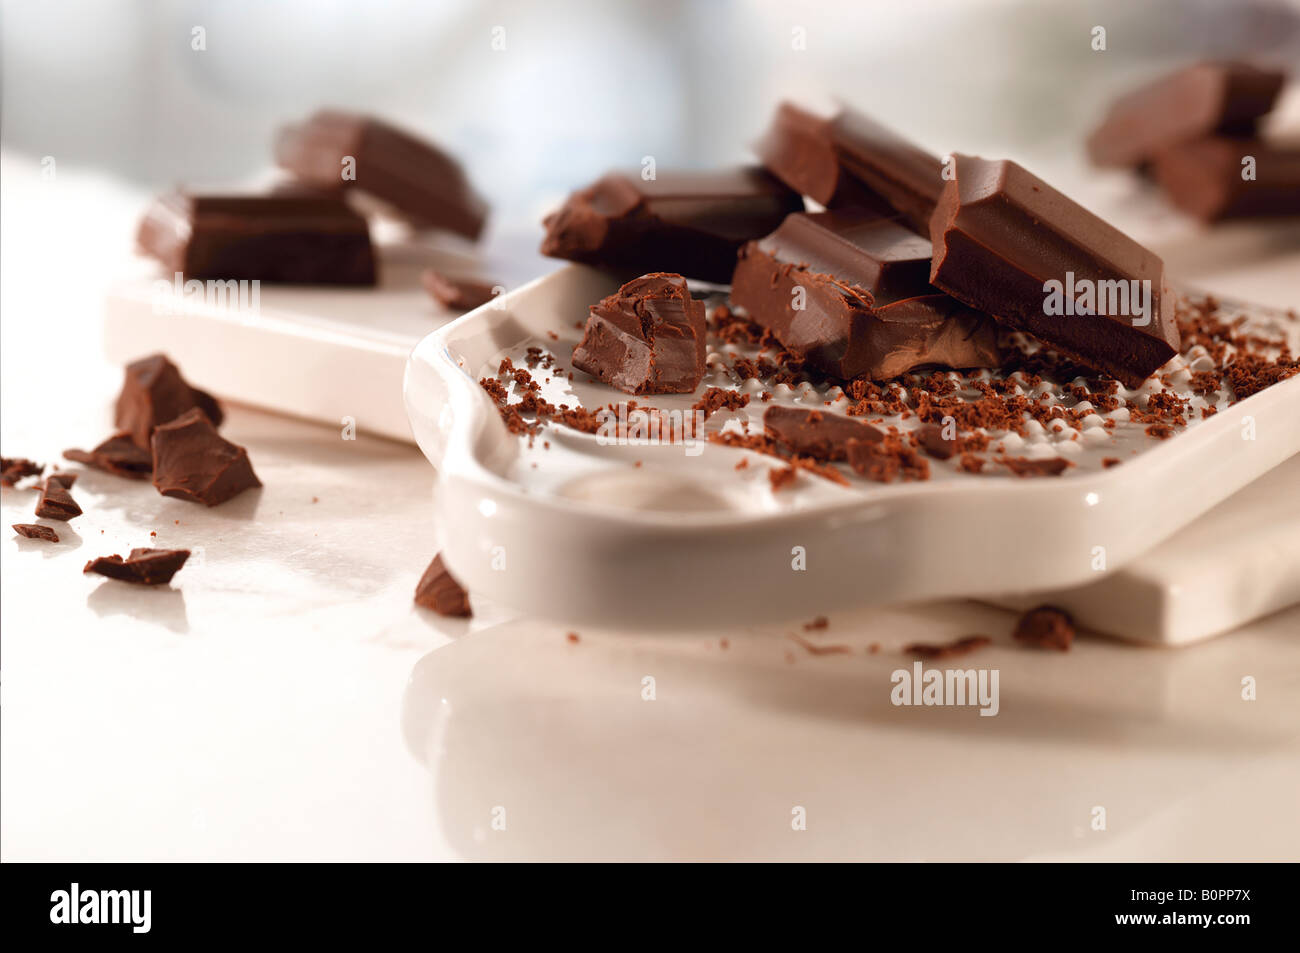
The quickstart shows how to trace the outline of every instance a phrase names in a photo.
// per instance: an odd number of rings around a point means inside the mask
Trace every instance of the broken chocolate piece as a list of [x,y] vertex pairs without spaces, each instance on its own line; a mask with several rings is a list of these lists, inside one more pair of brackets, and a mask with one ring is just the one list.
[[811,410],[773,405],[764,411],[763,422],[767,434],[796,454],[811,457],[819,461],[845,461],[848,455],[847,445],[850,440],[877,442],[883,439],[883,432],[872,425],[831,411]]
[[1058,476],[1074,464],[1064,458],[1058,457],[1035,459],[1020,457],[1004,457],[997,457],[997,462],[1005,466],[1019,477],[1042,476]]
[[432,561],[418,582],[415,594],[415,603],[422,607],[431,609],[440,615],[458,617],[470,617],[472,613],[467,593],[448,571],[439,553]]
[[421,282],[431,297],[449,309],[465,311],[472,310],[492,300],[495,294],[493,285],[472,280],[451,278],[433,269],[425,269],[421,275]]
[[[1216,137],[1185,143],[1160,153],[1154,160],[1153,175],[1171,203],[1185,212],[1207,222],[1236,218],[1300,215],[1300,147],[1275,145],[1256,140]],[[1246,178],[1246,157],[1251,159],[1252,178]]]
[[781,103],[770,127],[754,148],[766,168],[789,187],[828,208],[855,208],[873,211],[882,217],[895,215],[895,209],[847,172],[836,151],[832,138],[832,121],[790,103]]
[[984,647],[992,643],[992,639],[982,635],[973,635],[960,638],[948,643],[938,644],[914,643],[905,647],[904,652],[926,658],[946,658],[964,655]]
[[245,490],[262,486],[252,468],[246,449],[223,439],[200,409],[194,408],[172,421],[155,428],[152,441],[154,486],[164,495],[213,506],[229,500]]
[[880,437],[868,440],[850,439],[846,445],[848,463],[855,473],[877,482],[889,483],[900,477],[904,480],[928,480],[930,475],[929,462],[896,434],[880,432]]
[[12,524],[12,528],[21,536],[30,539],[36,539],[59,543],[59,537],[53,528],[40,524]]
[[686,280],[678,274],[654,273],[632,280],[591,308],[583,339],[573,353],[573,365],[612,386],[631,394],[666,393],[693,393],[705,371],[706,345],[705,303],[692,298]]
[[1172,146],[1215,133],[1249,135],[1254,132],[1259,118],[1271,110],[1286,77],[1278,70],[1261,69],[1244,63],[1202,63],[1183,69],[1140,88],[1114,102],[1101,126],[1088,139],[1088,151],[1093,163],[1105,166],[1137,166]]
[[78,449],[64,450],[64,458],[96,468],[117,476],[142,480],[150,477],[153,466],[153,456],[151,450],[142,448],[135,443],[130,433],[122,432],[110,437],[89,452]]
[[[140,224],[137,240],[141,249],[162,263],[166,271],[181,274],[187,280],[284,282],[289,283],[373,285],[377,278],[367,222],[336,195],[303,193],[241,196],[199,195],[176,192],[158,197]],[[225,301],[242,300],[243,291],[223,284],[218,290]]]
[[946,183],[930,226],[934,252],[930,281],[956,298],[1042,340],[1066,356],[1111,375],[1130,387],[1137,387],[1176,353],[1180,342],[1173,295],[1164,288],[1164,267],[1160,258],[1016,164],[955,155],[955,177]]
[[194,407],[201,408],[216,427],[224,421],[221,408],[212,396],[188,384],[182,377],[178,368],[164,354],[155,354],[132,362],[126,366],[123,385],[115,406],[115,426],[127,433],[138,447],[148,450],[154,427],[174,419]]
[[609,173],[592,185],[572,194],[561,208],[544,219],[547,234],[541,247],[542,254],[597,266],[623,274],[666,271],[717,283],[729,283],[741,244],[770,232],[791,212],[803,209],[802,199],[760,168],[749,167],[726,171],[691,173],[660,172],[650,181],[635,173]]
[[831,136],[837,155],[849,173],[886,201],[920,234],[928,234],[929,222],[944,183],[942,178],[943,164],[939,158],[923,150],[861,113],[845,107],[831,122]]
[[944,460],[952,458],[957,450],[957,439],[947,440],[943,434],[943,426],[936,424],[925,424],[917,430],[918,443],[926,453],[935,458]]
[[24,458],[8,458],[0,457],[0,482],[5,486],[15,486],[18,481],[27,477],[40,475],[44,471],[44,466]]
[[71,476],[74,481],[76,476],[55,473],[43,480],[40,498],[35,509],[35,515],[42,518],[68,521],[82,514],[82,510],[68,491],[69,482],[65,482],[65,476]]
[[[479,238],[487,217],[487,204],[473,189],[458,161],[430,143],[378,119],[336,110],[321,110],[300,124],[284,127],[278,133],[274,147],[276,162],[305,182],[326,190],[355,189],[384,204],[387,210],[419,226],[448,229],[472,240]],[[350,168],[354,177],[344,177]]]
[[1069,651],[1075,632],[1072,618],[1066,611],[1055,607],[1045,605],[1029,610],[1019,619],[1012,636],[1019,641],[1042,648]]
[[[825,373],[846,380],[861,376],[883,381],[925,364],[960,368],[998,365],[997,325],[989,317],[935,291],[920,276],[929,256],[927,243],[895,224],[848,211],[793,214],[772,234],[743,248],[732,281],[732,302],[758,324],[769,329],[785,347],[807,359]],[[889,300],[915,291],[926,292],[918,296]],[[876,290],[885,303],[877,304]]]
[[190,550],[173,550],[136,548],[124,559],[118,555],[96,558],[86,563],[82,573],[95,573],[128,583],[144,585],[157,585],[169,583],[173,577],[182,567],[190,556]]

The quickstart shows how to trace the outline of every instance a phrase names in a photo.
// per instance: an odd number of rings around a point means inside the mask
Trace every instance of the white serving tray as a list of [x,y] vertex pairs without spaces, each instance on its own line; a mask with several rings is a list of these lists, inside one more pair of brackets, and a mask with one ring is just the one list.
[[[570,266],[518,289],[429,335],[413,352],[405,378],[406,403],[416,440],[440,474],[435,502],[445,561],[472,592],[531,613],[578,623],[665,627],[808,617],[854,606],[1071,588],[1097,582],[1094,546],[1105,546],[1107,573],[1125,566],[1300,449],[1300,379],[1292,379],[1193,424],[1168,441],[1083,448],[1076,467],[1060,478],[968,477],[943,470],[928,482],[844,487],[805,477],[798,493],[771,494],[764,474],[772,459],[712,445],[695,458],[676,447],[599,446],[593,436],[549,428],[530,447],[507,431],[477,379],[529,344],[552,347],[564,366],[589,305],[617,288],[612,278],[589,268]],[[578,375],[569,401],[593,407],[624,397]],[[820,406],[822,394],[790,392],[777,400]],[[642,402],[668,408],[691,403],[658,396]],[[1124,457],[1124,465],[1103,470],[1098,461],[1106,454]],[[1246,416],[1254,417],[1256,440],[1240,438]],[[805,570],[791,568],[799,551],[805,555]],[[743,455],[752,461],[743,473],[733,469]]]

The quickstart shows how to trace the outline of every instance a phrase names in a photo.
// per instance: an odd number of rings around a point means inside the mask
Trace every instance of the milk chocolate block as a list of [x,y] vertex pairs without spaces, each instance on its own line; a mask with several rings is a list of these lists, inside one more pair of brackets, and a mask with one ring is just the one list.
[[1065,355],[1136,388],[1176,353],[1180,342],[1173,295],[1166,292],[1162,259],[1014,163],[959,155],[955,158],[955,178],[946,184],[930,226],[934,252],[930,282],[970,306],[990,314],[1011,327],[1028,332]]
[[942,161],[859,112],[845,108],[831,122],[831,134],[836,153],[847,172],[886,201],[914,228],[926,235],[930,217],[943,186]]
[[691,297],[685,278],[677,274],[657,273],[643,276],[623,285],[618,292],[592,306],[582,341],[574,351],[573,365],[618,389],[632,394],[691,393],[696,389],[705,371],[706,345],[705,303]]
[[868,209],[884,216],[895,214],[892,207],[848,172],[836,151],[832,136],[832,119],[823,117],[790,103],[781,103],[771,125],[753,148],[767,169],[789,187],[828,208],[844,207]]
[[194,408],[175,420],[157,427],[153,433],[153,483],[161,494],[213,506],[225,502],[246,490],[262,486],[251,466],[246,449],[223,439],[200,409]]
[[136,445],[147,450],[154,427],[172,420],[194,407],[200,408],[215,426],[219,426],[224,418],[218,402],[209,394],[191,386],[184,380],[176,366],[164,354],[154,354],[127,364],[125,378],[115,407],[115,426],[129,434]]
[[[1160,153],[1154,161],[1154,175],[1170,202],[1187,213],[1207,222],[1233,218],[1300,215],[1300,146],[1289,147],[1253,140],[1213,137],[1182,144]],[[1254,157],[1253,179],[1243,178],[1245,157]]]
[[[473,240],[479,237],[487,217],[487,204],[474,191],[459,163],[436,146],[379,120],[370,117],[334,110],[321,110],[302,123],[281,129],[275,143],[275,161],[303,181],[327,189],[357,189],[417,226],[447,229]],[[344,178],[349,167],[355,170],[355,178]]]
[[928,243],[899,226],[842,211],[791,215],[778,231],[743,248],[732,282],[732,304],[744,309],[752,320],[771,330],[781,343],[829,375],[845,380],[860,376],[882,381],[927,364],[958,368],[994,366],[999,362],[996,324],[989,318],[936,291],[921,275],[920,268],[928,259]]
[[843,461],[847,459],[847,444],[851,440],[880,441],[884,433],[871,424],[829,411],[794,408],[774,405],[767,408],[763,417],[764,428],[767,434],[797,455],[808,456],[820,461]]
[[181,273],[185,279],[325,284],[374,285],[375,262],[366,221],[337,196],[301,194],[232,196],[174,193],[157,198],[139,226],[137,241],[143,251],[160,261],[167,272]]
[[1217,133],[1249,135],[1254,132],[1259,118],[1271,110],[1286,77],[1279,70],[1261,69],[1244,63],[1208,63],[1190,66],[1140,88],[1113,103],[1104,121],[1087,141],[1091,160],[1101,166],[1137,166],[1175,144]]
[[159,585],[168,583],[183,566],[190,555],[190,551],[182,549],[176,550],[138,548],[132,550],[126,558],[116,555],[95,558],[84,565],[83,573],[94,573],[124,582],[141,585]]
[[563,206],[544,220],[547,233],[540,250],[547,256],[585,263],[623,274],[670,272],[701,280],[723,283],[729,282],[739,248],[745,241],[762,236],[777,226],[788,213],[803,209],[803,199],[758,167],[710,172],[661,172],[649,182],[636,173],[610,173],[588,187],[572,194]]

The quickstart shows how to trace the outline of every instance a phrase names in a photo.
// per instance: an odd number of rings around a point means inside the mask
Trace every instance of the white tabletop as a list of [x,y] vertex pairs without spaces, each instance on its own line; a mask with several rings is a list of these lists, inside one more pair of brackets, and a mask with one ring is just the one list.
[[[30,520],[35,493],[5,488],[0,549],[3,661],[0,851],[7,860],[428,859],[552,856],[1217,859],[1295,858],[1300,850],[1294,807],[1300,793],[1300,607],[1188,650],[1151,650],[1084,636],[1066,656],[1017,648],[1009,637],[1013,614],[967,602],[839,616],[808,642],[849,645],[852,654],[810,655],[788,627],[656,637],[617,632],[581,632],[575,644],[562,624],[509,616],[481,604],[472,623],[442,619],[412,605],[413,586],[436,548],[429,504],[435,474],[413,447],[233,407],[223,434],[246,447],[265,487],[212,510],[158,495],[152,486],[87,471],[73,490],[84,511],[57,545],[10,538],[7,524]],[[7,161],[3,173],[3,453],[50,462],[67,446],[90,446],[107,434],[120,373],[100,356],[98,301],[117,261],[104,248],[127,248],[138,198],[62,169],[57,182],[15,181],[33,169]],[[892,706],[889,674],[912,664],[902,645],[975,633],[992,635],[996,645],[959,663],[1000,671],[1000,713]],[[139,589],[80,573],[86,559],[144,545],[201,549],[169,588]],[[793,809],[807,811],[807,831],[791,831]],[[1245,677],[1256,679],[1257,700],[1241,699]],[[1093,830],[1096,807],[1105,808],[1106,830]],[[654,678],[655,701],[644,701],[644,677]]]

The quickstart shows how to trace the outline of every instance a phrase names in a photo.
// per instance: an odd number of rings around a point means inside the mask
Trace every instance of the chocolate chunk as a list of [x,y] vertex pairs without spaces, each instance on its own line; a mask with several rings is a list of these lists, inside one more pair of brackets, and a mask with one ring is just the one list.
[[1030,610],[1020,618],[1013,633],[1015,639],[1042,648],[1069,651],[1075,632],[1071,616],[1059,608],[1043,605]]
[[[1171,203],[1185,212],[1207,222],[1236,218],[1300,215],[1300,148],[1273,145],[1256,140],[1216,137],[1182,144],[1160,153],[1154,161],[1153,175]],[[1254,178],[1245,178],[1244,158],[1252,156]]]
[[1136,387],[1176,353],[1180,342],[1173,295],[1164,289],[1164,267],[1161,259],[1016,164],[955,155],[955,177],[946,183],[930,227],[934,250],[930,281],[956,298],[1042,340],[1066,356],[1115,377],[1130,387]]
[[173,550],[138,548],[132,550],[126,560],[117,555],[96,558],[86,563],[82,573],[95,573],[128,583],[144,585],[156,585],[169,583],[172,578],[182,567],[190,556],[190,550]]
[[73,472],[57,471],[50,474],[48,479],[57,481],[66,489],[71,489],[75,484],[79,475]]
[[[960,368],[998,365],[997,324],[988,317],[938,293],[919,277],[919,268],[929,256],[923,241],[898,225],[843,211],[792,215],[772,234],[743,248],[732,282],[732,304],[745,309],[751,319],[772,331],[785,347],[804,357],[823,372],[844,380],[862,376],[884,381],[925,364]],[[899,300],[888,299],[920,290],[928,293]],[[877,305],[876,289],[887,303]]]
[[763,422],[766,433],[795,454],[812,457],[819,461],[842,461],[847,459],[849,440],[877,442],[883,439],[883,432],[874,426],[830,411],[811,410],[773,405],[764,411]]
[[789,187],[828,208],[844,207],[870,210],[882,216],[894,215],[894,208],[847,172],[836,151],[832,137],[832,121],[789,103],[783,103],[779,107],[768,130],[755,146],[755,151],[767,169]]
[[[236,196],[186,194],[177,192],[158,197],[140,224],[137,241],[143,251],[160,261],[167,272],[181,273],[186,280],[283,282],[288,283],[374,285],[376,280],[375,260],[366,221],[337,196],[304,193]],[[217,292],[223,301],[243,301],[244,291],[223,284],[207,290]]]
[[991,644],[993,639],[982,635],[973,635],[960,638],[948,643],[939,644],[915,643],[906,646],[904,652],[925,658],[946,658],[964,655],[977,650]]
[[142,448],[136,444],[129,433],[123,432],[110,437],[89,452],[78,449],[64,450],[63,457],[118,476],[139,480],[148,479],[152,473],[153,459],[151,450]]
[[222,438],[201,410],[194,408],[172,421],[156,428],[152,440],[154,486],[164,495],[213,506],[229,500],[245,490],[262,486],[252,468],[246,449]]
[[997,462],[1005,466],[1019,477],[1042,476],[1058,476],[1074,464],[1064,458],[1058,457],[1035,459],[1020,457],[998,457]]
[[1284,73],[1240,63],[1203,63],[1183,69],[1140,88],[1113,103],[1104,122],[1088,139],[1088,153],[1095,164],[1106,166],[1138,166],[1171,146],[1216,133],[1253,134],[1259,118],[1271,110],[1285,79]]
[[943,164],[939,158],[923,150],[862,114],[846,107],[831,121],[831,137],[840,161],[851,175],[889,203],[910,225],[922,234],[927,234],[930,219],[944,183],[942,177]]
[[906,480],[928,480],[930,475],[928,461],[896,434],[881,432],[880,436],[869,440],[851,439],[846,445],[848,463],[855,473],[877,482],[893,482],[897,477]]
[[470,280],[450,278],[432,269],[425,269],[421,275],[421,282],[431,297],[449,309],[467,311],[478,307],[494,299],[494,285]]
[[68,521],[82,514],[82,510],[68,491],[69,483],[65,482],[63,474],[53,474],[45,479],[42,485],[41,494],[35,509],[35,515],[42,518]]
[[25,458],[10,458],[0,457],[0,482],[5,486],[15,486],[18,481],[31,476],[39,476],[45,467]]
[[[386,206],[387,210],[419,226],[447,229],[473,240],[479,238],[487,217],[487,203],[474,191],[458,161],[428,142],[375,118],[334,110],[321,110],[302,123],[281,128],[275,143],[275,161],[301,180],[324,189],[356,189]],[[344,178],[346,171],[355,171],[355,178]]]
[[30,539],[36,539],[59,543],[59,537],[53,528],[40,524],[12,524],[12,528],[21,536]]
[[415,603],[422,607],[431,609],[440,615],[459,617],[470,617],[472,613],[467,593],[454,578],[444,565],[441,555],[436,555],[417,584],[415,595]]
[[137,446],[147,450],[154,427],[174,419],[194,407],[200,408],[216,427],[223,422],[223,414],[217,401],[210,395],[189,385],[182,377],[177,367],[164,354],[155,354],[127,364],[123,385],[115,407],[115,425],[127,433]]
[[548,232],[540,249],[544,255],[585,263],[625,274],[666,271],[716,283],[730,282],[739,246],[776,228],[788,213],[803,209],[802,199],[760,168],[743,168],[725,171],[690,173],[661,172],[648,182],[636,173],[609,173],[591,186],[571,194],[564,206],[543,221]]
[[926,453],[935,458],[945,460],[951,458],[957,451],[957,439],[947,440],[943,434],[943,426],[936,424],[926,424],[918,429],[917,434],[919,444]]
[[692,298],[686,280],[678,274],[654,273],[632,280],[592,307],[582,340],[573,353],[573,365],[616,388],[632,394],[667,393],[693,393],[705,371],[706,345],[705,303]]

